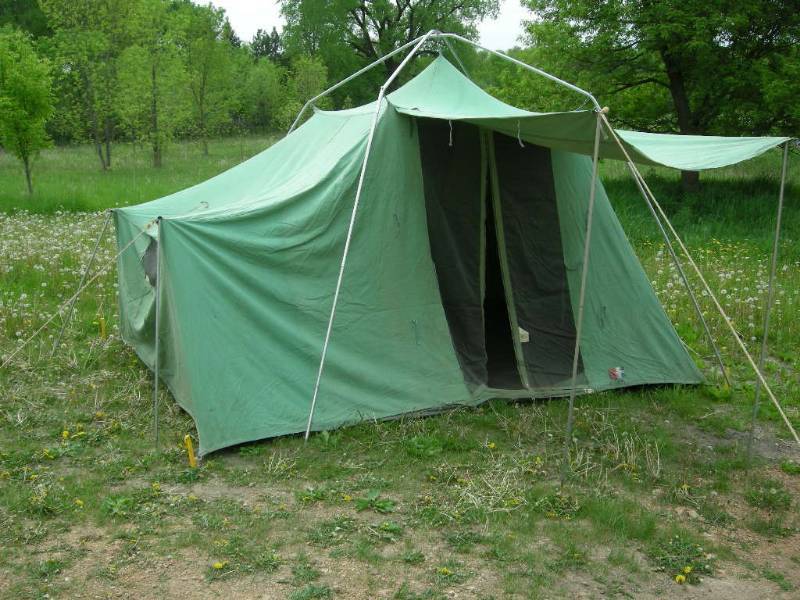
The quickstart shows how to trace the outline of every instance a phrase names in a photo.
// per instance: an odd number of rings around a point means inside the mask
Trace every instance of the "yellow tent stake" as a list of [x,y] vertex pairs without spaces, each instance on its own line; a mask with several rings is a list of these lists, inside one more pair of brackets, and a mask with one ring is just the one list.
[[190,435],[186,434],[184,437],[184,444],[186,448],[188,459],[189,465],[192,469],[197,467],[197,463],[193,448],[192,439]]

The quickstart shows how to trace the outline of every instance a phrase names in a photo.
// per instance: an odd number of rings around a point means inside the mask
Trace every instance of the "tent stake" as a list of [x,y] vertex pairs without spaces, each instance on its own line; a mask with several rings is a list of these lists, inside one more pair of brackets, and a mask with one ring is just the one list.
[[576,392],[578,368],[585,301],[585,295],[588,277],[593,217],[597,183],[602,110],[597,112],[597,119],[592,162],[592,180],[587,211],[585,237],[581,278],[576,325],[576,334],[573,358],[568,412],[563,450],[563,459],[561,469],[561,485],[563,485],[570,467],[569,463],[570,447],[574,422],[574,407]]
[[333,299],[312,397],[304,438],[307,443],[309,437],[316,405],[321,380],[330,339],[347,259],[366,172],[367,165],[385,91],[419,49],[437,30],[432,30],[420,38],[418,42],[398,67],[380,88],[365,151],[350,219]]
[[[111,209],[106,212],[106,218],[100,233],[97,239],[91,256],[85,267],[78,285],[76,289],[81,290],[95,259],[110,221],[112,214]],[[77,301],[78,295],[74,295],[69,303],[65,317],[60,330],[54,342],[51,352],[51,358],[54,356],[59,346],[64,333],[71,319],[75,305]]]
[[702,324],[707,337],[710,343],[728,388],[733,387],[719,350],[704,316],[695,293],[688,280],[687,276],[679,259],[670,238],[644,189],[636,170],[632,166],[630,162],[628,164],[637,186],[660,230],[664,239],[669,252],[691,299],[697,315]]
[[796,443],[800,446],[800,438],[784,411],[740,337],[727,314],[724,310],[680,237],[661,206],[637,169],[625,147],[611,126],[607,119],[603,118],[605,125],[624,155],[639,177],[652,202],[677,242],[687,260],[700,280],[704,288],[728,327],[738,345],[773,404],[778,411]]
[[155,349],[154,368],[153,411],[154,442],[156,453],[159,449],[159,417],[158,413],[159,405],[159,400],[158,396],[159,388],[160,364],[160,341],[161,293],[161,228],[162,220],[159,216],[156,221],[158,225],[156,253],[156,274],[155,297],[155,336],[154,345]]
[[[763,333],[758,368],[763,373],[766,358],[771,311],[774,303],[775,285],[784,199],[785,185],[787,173],[789,141],[784,144],[776,222],[775,232],[768,285],[768,292],[763,324]],[[752,462],[755,428],[759,411],[761,388],[761,382],[757,380],[755,386],[755,392],[752,417],[747,446],[747,463]]]

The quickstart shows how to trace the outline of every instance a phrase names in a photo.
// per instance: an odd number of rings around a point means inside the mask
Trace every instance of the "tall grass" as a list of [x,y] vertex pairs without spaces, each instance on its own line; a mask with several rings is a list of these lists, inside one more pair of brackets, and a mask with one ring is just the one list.
[[272,144],[277,136],[259,137],[234,137],[215,140],[209,146],[209,155],[205,156],[198,142],[179,142],[169,146],[164,157],[164,166],[157,169],[152,167],[151,156],[146,145],[119,143],[112,147],[112,169],[102,172],[93,147],[87,145],[46,149],[34,162],[33,171],[34,194],[28,197],[23,171],[19,161],[7,153],[0,153],[0,211],[9,212],[19,210],[49,214],[58,210],[79,211],[92,211],[117,206],[135,204],[160,197],[200,182],[241,162]]

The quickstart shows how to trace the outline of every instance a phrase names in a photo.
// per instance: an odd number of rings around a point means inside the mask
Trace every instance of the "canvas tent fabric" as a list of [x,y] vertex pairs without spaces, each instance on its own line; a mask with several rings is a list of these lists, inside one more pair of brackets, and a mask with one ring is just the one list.
[[[596,117],[591,113],[522,114],[482,92],[441,57],[381,103],[313,425],[316,431],[359,421],[477,404],[493,397],[552,397],[568,394],[592,164],[580,145],[593,134]],[[179,404],[195,419],[202,454],[247,441],[304,431],[345,238],[376,104],[338,112],[318,111],[299,128],[257,156],[201,184],[149,203],[114,210],[118,246],[134,245],[118,258],[121,334],[148,366],[155,365],[155,293],[160,292],[159,372]],[[598,184],[578,384],[583,392],[646,384],[702,382],[702,378],[658,301],[621,228],[602,186]],[[446,96],[439,87],[439,78],[448,83]]]
[[[466,121],[496,130],[531,143],[592,156],[594,141],[594,112],[589,110],[551,113],[538,113],[526,111],[509,105],[491,96],[465,77],[445,59],[440,57],[426,70],[399,90],[389,95],[389,99],[399,112],[413,116]],[[661,134],[616,130],[632,158],[639,163],[695,171],[729,166],[755,157],[791,139],[787,137],[731,137]],[[600,157],[625,160],[625,156],[614,141],[605,137],[601,140]]]

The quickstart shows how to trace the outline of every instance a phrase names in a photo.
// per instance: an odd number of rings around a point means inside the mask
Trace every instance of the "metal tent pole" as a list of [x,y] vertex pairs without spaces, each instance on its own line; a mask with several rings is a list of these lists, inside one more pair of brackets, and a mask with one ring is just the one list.
[[654,206],[669,229],[687,260],[692,267],[719,313],[723,318],[732,335],[770,399],[778,411],[796,443],[800,446],[800,437],[786,415],[779,402],[766,381],[753,358],[740,338],[733,324],[716,297],[699,268],[661,206],[639,172],[621,140],[611,126],[608,120],[604,118],[605,125],[626,158],[640,179]]
[[444,41],[448,49],[455,59],[466,77],[470,78],[469,73],[459,56],[456,52],[449,38],[443,37]]
[[593,216],[597,184],[602,111],[607,109],[601,109],[597,114],[597,121],[592,162],[592,180],[587,211],[585,237],[580,288],[576,324],[576,334],[573,358],[568,412],[563,450],[563,459],[561,471],[561,482],[563,486],[569,467],[569,450],[574,423],[574,408],[580,352],[580,343],[582,331],[585,302],[585,295],[588,277]]
[[670,254],[690,297],[698,317],[701,322],[707,337],[712,347],[723,376],[729,388],[731,387],[731,382],[720,353],[706,320],[703,314],[697,298],[688,280],[687,276],[679,259],[670,238],[643,187],[642,181],[640,181],[638,173],[629,161],[628,164],[637,186],[661,232]]
[[159,417],[158,413],[159,405],[158,396],[159,388],[160,366],[160,334],[161,300],[161,236],[162,220],[159,216],[157,220],[158,228],[157,235],[156,258],[155,312],[155,338],[154,345],[155,349],[154,368],[153,407],[153,420],[155,448],[157,452],[159,448]]
[[586,97],[590,100],[597,111],[603,110],[596,99],[590,92],[563,80],[541,69],[534,67],[503,53],[485,47],[473,41],[456,34],[450,33],[442,33],[436,37],[451,38],[468,44],[497,56],[559,84]]
[[[774,303],[775,285],[783,208],[784,202],[785,184],[787,173],[789,143],[787,140],[784,145],[775,231],[768,286],[768,293],[763,324],[763,333],[758,366],[759,371],[763,374],[767,351],[768,335],[771,312]],[[759,411],[761,388],[761,381],[757,380],[755,386],[755,392],[752,419],[748,438],[747,453],[748,462],[752,461],[752,452],[756,423]]]
[[[110,221],[113,212],[109,209],[106,213],[106,218],[100,233],[97,239],[91,256],[85,267],[78,285],[76,289],[81,290],[95,259]],[[54,342],[51,352],[51,358],[55,355],[67,326],[71,319],[78,296],[74,295],[68,306],[66,314],[60,330]]]
[[330,339],[347,259],[364,182],[367,165],[385,91],[419,49],[437,30],[431,30],[419,39],[416,45],[381,87],[379,92],[367,142],[350,219],[329,318],[321,355],[304,437],[307,442],[309,437],[316,405],[321,380]]
[[427,39],[430,35],[430,31],[428,34],[416,38],[410,41],[359,70],[310,99],[304,104],[287,133],[287,135],[293,131],[299,122],[302,116],[310,105],[313,105],[316,101],[325,96],[354,79],[409,47],[413,45],[423,38]]

